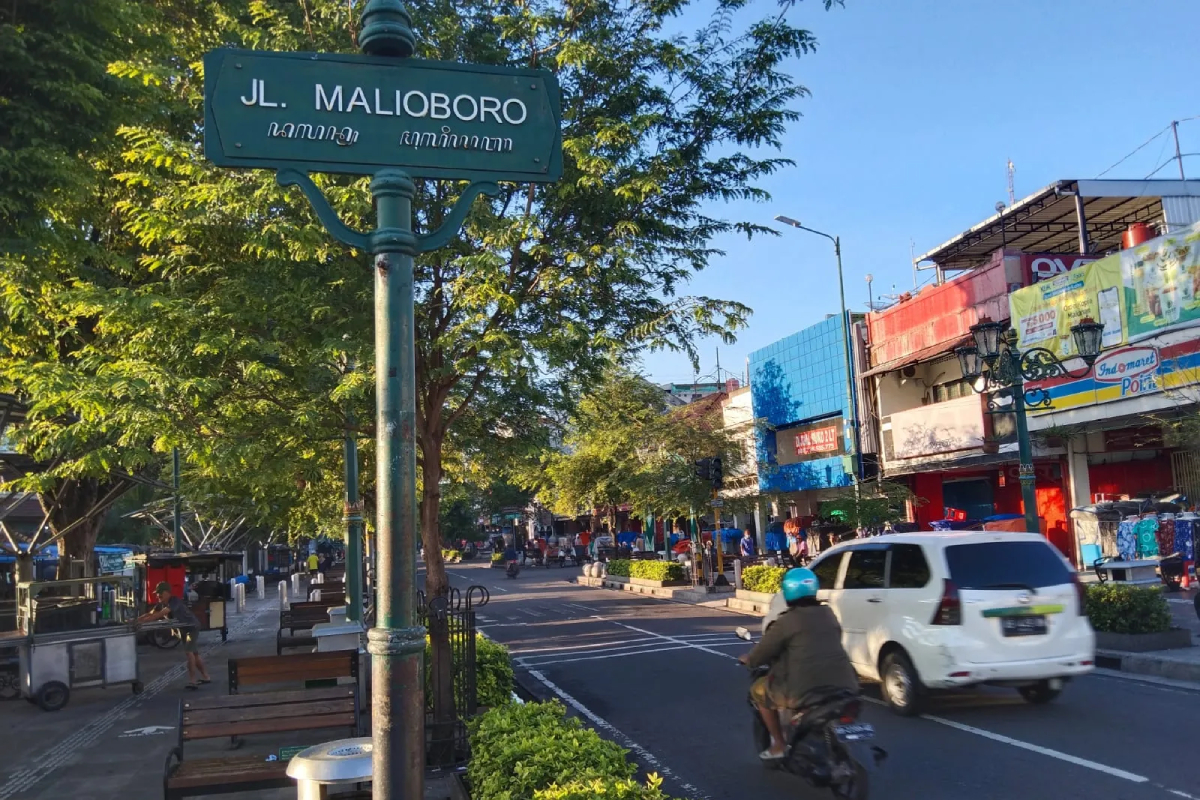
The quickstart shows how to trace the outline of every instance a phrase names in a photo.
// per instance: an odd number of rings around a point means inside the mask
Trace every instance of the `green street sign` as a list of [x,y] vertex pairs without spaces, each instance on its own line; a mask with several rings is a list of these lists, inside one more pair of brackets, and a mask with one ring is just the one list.
[[205,55],[205,154],[215,165],[372,175],[384,168],[401,168],[414,177],[484,181],[553,182],[562,176],[560,93],[556,78],[548,71],[421,60],[338,54],[272,52],[223,49]]

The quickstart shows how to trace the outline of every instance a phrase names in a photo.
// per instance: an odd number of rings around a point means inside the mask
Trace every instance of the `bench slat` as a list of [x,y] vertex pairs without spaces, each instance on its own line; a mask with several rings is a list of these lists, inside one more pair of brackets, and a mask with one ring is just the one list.
[[278,779],[286,785],[291,783],[286,773],[288,761],[264,761],[262,756],[191,760],[183,762],[167,779],[167,786],[172,789],[197,788],[230,784],[252,783],[267,780]]
[[214,723],[189,726],[185,724],[182,730],[182,741],[188,741],[286,731],[312,730],[328,728],[348,728],[357,724],[356,715],[351,711],[336,714],[314,715],[304,717],[264,719],[233,723]]
[[343,698],[336,700],[327,700],[315,702],[297,702],[240,708],[209,709],[186,712],[183,717],[184,726],[204,725],[218,723],[235,723],[263,719],[281,719],[314,715],[325,715],[339,713],[354,713],[354,698]]
[[181,704],[185,713],[193,711],[235,708],[247,708],[257,706],[301,702],[317,701],[353,698],[356,687],[348,686],[340,686],[298,690],[271,691],[247,694],[222,695],[186,700]]
[[239,667],[238,676],[238,685],[242,686],[330,679],[342,677],[352,677],[348,665],[344,664],[320,664],[293,666],[288,668],[244,670]]

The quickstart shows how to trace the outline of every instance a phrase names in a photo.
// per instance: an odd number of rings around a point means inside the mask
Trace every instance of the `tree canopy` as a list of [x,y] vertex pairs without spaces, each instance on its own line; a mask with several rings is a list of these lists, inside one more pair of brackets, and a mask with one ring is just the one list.
[[[217,170],[202,156],[202,53],[214,47],[353,52],[363,1],[161,0],[152,4],[60,1],[45,29],[80,20],[81,52],[93,54],[73,75],[57,74],[81,97],[43,178],[27,172],[4,202],[24,214],[22,229],[6,218],[0,238],[30,240],[23,232],[40,221],[48,231],[36,251],[6,248],[0,287],[0,389],[30,399],[31,425],[21,443],[63,477],[142,468],[175,446],[185,453],[187,484],[203,496],[244,503],[262,525],[319,526],[337,520],[341,438],[350,409],[364,447],[363,498],[372,503],[373,372],[369,262],[365,256],[335,243],[297,191],[279,187],[270,172]],[[442,484],[544,448],[548,419],[561,419],[614,355],[668,347],[692,356],[698,336],[733,337],[750,313],[740,304],[686,294],[687,280],[719,254],[714,238],[727,233],[761,234],[764,227],[720,215],[725,200],[766,200],[758,181],[790,163],[776,152],[805,92],[785,71],[792,60],[814,49],[815,39],[774,9],[741,26],[743,0],[721,0],[710,13],[685,0],[499,0],[489,3],[409,2],[421,58],[546,68],[557,73],[563,92],[564,178],[552,186],[503,186],[498,198],[476,202],[460,238],[417,261],[417,431],[429,592],[444,589],[439,527]],[[367,179],[315,176],[342,221],[362,231],[373,226]],[[413,208],[419,233],[437,227],[465,184],[424,181]],[[22,106],[42,131],[61,128],[42,103]],[[4,41],[32,49],[26,29],[9,22]],[[78,9],[97,15],[89,28]],[[79,175],[60,166],[86,163]]]

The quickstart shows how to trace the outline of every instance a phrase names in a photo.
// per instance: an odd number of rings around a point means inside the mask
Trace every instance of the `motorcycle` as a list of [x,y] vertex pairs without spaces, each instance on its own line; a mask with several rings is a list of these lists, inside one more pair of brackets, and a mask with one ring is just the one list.
[[520,572],[520,568],[517,560],[509,560],[506,570],[506,577],[511,578],[516,578]]
[[[784,758],[763,761],[765,766],[795,774],[816,788],[829,788],[834,797],[850,800],[868,800],[871,772],[888,756],[885,750],[870,743],[875,734],[873,724],[859,721],[861,701],[855,692],[835,687],[816,688],[803,698],[798,709],[780,712],[782,730],[787,744]],[[758,710],[750,699],[754,740],[757,753],[770,747],[770,736]],[[746,641],[754,641],[746,628],[738,627],[735,635]],[[752,680],[767,674],[767,666],[752,669]]]

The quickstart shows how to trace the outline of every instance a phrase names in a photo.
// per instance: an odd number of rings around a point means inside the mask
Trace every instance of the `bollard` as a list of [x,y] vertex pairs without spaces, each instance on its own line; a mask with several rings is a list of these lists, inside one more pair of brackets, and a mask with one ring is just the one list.
[[279,599],[280,608],[281,612],[287,610],[288,606],[288,589],[286,581],[279,581],[277,586]]
[[245,610],[246,602],[246,585],[242,583],[237,583],[235,589],[236,609],[239,614]]
[[734,559],[734,572],[735,578],[734,583],[735,589],[739,591],[743,589],[742,578],[742,563],[741,559]]
[[237,583],[236,579],[229,579],[229,598],[234,604],[234,609],[235,613],[241,610],[240,609],[237,604]]
[[314,580],[318,584],[323,584],[325,581],[325,573],[319,571]]
[[301,578],[301,573],[297,572],[291,575],[291,596],[294,598],[300,598],[301,596],[300,582]]
[[259,600],[265,600],[266,589],[265,584],[265,577],[259,574],[256,578],[256,592]]

